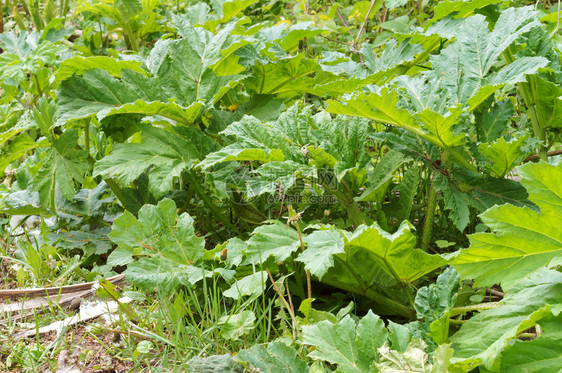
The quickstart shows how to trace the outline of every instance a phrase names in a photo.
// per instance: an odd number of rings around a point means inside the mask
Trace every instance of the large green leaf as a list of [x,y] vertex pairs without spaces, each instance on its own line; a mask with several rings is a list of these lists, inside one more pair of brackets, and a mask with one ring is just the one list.
[[233,18],[237,16],[245,9],[250,6],[258,0],[231,0],[222,2],[222,17],[216,20],[210,20],[203,26],[207,29],[212,31],[220,24],[224,24],[228,22]]
[[559,218],[562,213],[562,168],[542,162],[537,164],[527,164],[518,168],[523,183],[529,194],[529,199],[541,209],[540,213],[527,207],[523,208],[507,205],[493,207],[481,215],[482,220],[495,233],[479,233],[469,236],[471,243],[470,249],[462,250],[452,264],[463,278],[473,278],[477,286],[491,285],[499,282],[505,287],[509,287],[524,274],[534,271],[547,263],[554,257],[562,255],[562,232],[559,228]]
[[253,330],[256,326],[256,318],[254,312],[249,310],[245,310],[235,314],[231,314],[223,316],[218,320],[218,324],[220,327],[221,336],[225,338],[225,339],[236,340],[244,336]]
[[508,125],[510,117],[514,114],[514,108],[512,103],[509,99],[504,101],[496,102],[495,105],[490,108],[485,108],[479,112],[475,113],[476,122],[478,137],[481,142],[491,142],[497,139]]
[[267,278],[267,271],[258,271],[234,282],[229,289],[228,289],[223,292],[223,296],[235,299],[239,299],[243,296],[254,295],[262,293],[265,291]]
[[117,60],[113,58],[105,56],[96,56],[88,57],[76,56],[62,61],[55,75],[56,80],[61,82],[69,78],[75,74],[80,75],[84,73],[85,71],[93,69],[103,69],[115,77],[121,77],[121,70],[126,69],[131,70],[142,74],[147,75],[145,71],[141,67],[142,62],[133,60]]
[[449,312],[455,304],[460,287],[460,277],[456,271],[451,266],[438,277],[436,283],[419,289],[416,295],[415,302],[415,308],[419,319],[423,318],[424,323],[429,326],[432,339],[438,344],[442,344],[447,340],[449,333]]
[[562,339],[562,315],[555,316],[548,316],[538,322],[543,333],[535,339],[530,341],[517,340],[513,345],[502,354],[500,371],[505,372],[521,373],[559,371],[562,366],[562,345],[560,342]]
[[562,87],[558,84],[550,82],[536,76],[535,80],[536,84],[537,100],[536,104],[537,118],[541,126],[547,128],[549,127],[554,128],[558,128],[562,127]]
[[170,132],[154,127],[143,125],[141,131],[143,138],[143,143],[117,144],[112,153],[97,162],[94,169],[94,175],[100,175],[113,178],[124,187],[129,185],[145,172],[149,172],[149,189],[158,198],[173,189],[174,181],[178,179],[182,172],[188,170],[201,155],[193,142]]
[[[228,86],[231,81],[240,78],[235,76],[218,76],[212,68],[223,58],[222,51],[239,39],[234,39],[230,34],[235,26],[233,24],[223,28],[215,34],[198,27],[186,27],[181,29],[182,40],[161,40],[157,42],[147,59],[147,63],[153,75],[161,77],[165,89],[175,94],[180,102],[193,102],[197,100],[208,102],[216,102],[228,90]],[[244,44],[236,43],[239,48]]]
[[303,92],[311,91],[316,83],[313,78],[307,77],[321,69],[317,62],[305,58],[305,55],[302,53],[296,56],[265,64],[258,61],[251,76],[244,81],[245,85],[251,90],[258,94],[274,94],[286,97],[290,97]]
[[510,341],[520,333],[535,325],[538,321],[552,314],[557,315],[562,311],[562,273],[544,268],[524,278],[511,288],[499,307],[481,312],[464,323],[459,331],[451,337],[455,354],[453,362],[467,370],[482,364],[488,369],[497,370],[500,363],[499,358],[502,351],[508,347]]
[[[159,40],[151,51],[146,62],[153,77],[147,77],[143,74],[120,68],[118,62],[108,63],[108,71],[97,69],[84,71],[82,76],[75,75],[62,83],[58,91],[60,114],[57,124],[61,125],[70,120],[88,117],[96,115],[99,121],[109,115],[125,113],[134,113],[146,115],[158,114],[184,124],[193,124],[204,103],[216,103],[235,83],[237,76],[218,76],[211,67],[224,58],[220,51],[233,41],[230,35],[233,28],[232,24],[214,34],[201,28],[186,27],[182,28],[182,40]],[[110,73],[118,74],[120,70],[121,79],[114,77]],[[93,61],[90,67],[97,67],[97,61]]]
[[[481,87],[490,84],[506,84],[505,79],[498,78],[496,82],[491,80],[485,81],[492,67],[498,60],[502,52],[521,35],[540,24],[536,18],[532,7],[525,7],[521,8],[510,8],[502,12],[492,31],[489,31],[488,24],[483,15],[476,15],[464,20],[455,34],[456,41],[443,50],[440,55],[431,58],[435,71],[442,76],[447,87],[459,103],[465,103],[478,92]],[[531,70],[521,65],[510,73],[509,78],[518,76],[520,71],[536,72],[539,67],[545,67],[548,61],[539,57],[533,58],[536,64]],[[493,93],[488,91],[487,95]],[[524,78],[524,73],[520,76]]]
[[490,163],[486,165],[495,176],[499,177],[503,177],[524,159],[531,151],[525,151],[523,147],[528,136],[523,136],[518,138],[514,137],[507,141],[502,137],[491,143],[483,143],[478,145],[479,152],[485,156]]
[[381,356],[380,362],[374,362],[373,367],[376,372],[385,373],[405,372],[420,373],[428,373],[433,372],[432,367],[428,360],[429,356],[425,351],[426,347],[425,343],[421,339],[416,339],[408,344],[407,348],[403,351],[392,350],[388,345],[386,345],[378,349]]
[[247,350],[240,351],[237,356],[238,360],[250,363],[253,367],[258,368],[260,372],[275,373],[281,372],[296,373],[305,373],[309,371],[308,365],[303,361],[299,359],[294,348],[287,346],[284,342],[277,341],[264,345],[258,344]]
[[[204,238],[197,237],[193,224],[193,220],[187,213],[177,216],[175,203],[169,199],[163,199],[156,205],[145,205],[139,211],[137,220],[130,212],[126,211],[114,222],[109,238],[119,246],[109,255],[108,264],[117,265],[129,265],[124,274],[135,284],[147,290],[158,288],[168,293],[174,291],[180,285],[192,285],[208,273],[202,268],[194,266],[201,263],[204,252]],[[140,260],[133,262],[135,257],[140,255]]]
[[41,204],[50,208],[53,213],[55,210],[55,192],[57,188],[61,191],[63,197],[68,200],[72,200],[75,194],[74,189],[74,182],[80,183],[83,180],[85,173],[88,168],[87,157],[87,150],[77,150],[78,136],[78,130],[68,130],[53,142],[53,146],[46,151],[41,163],[42,164],[34,180],[34,190],[38,191],[40,196]]
[[265,262],[270,256],[274,257],[276,261],[284,261],[295,251],[300,247],[300,243],[297,231],[279,222],[274,222],[273,224],[263,225],[257,228],[253,231],[252,236],[248,241],[248,245],[245,251],[245,257],[242,264],[256,264]]
[[357,198],[357,201],[373,201],[380,202],[383,197],[390,182],[394,176],[394,174],[403,163],[411,161],[399,152],[394,150],[392,150],[385,155],[377,164],[368,182],[367,187],[361,196]]
[[434,179],[434,184],[435,188],[443,193],[445,203],[445,207],[449,212],[449,217],[460,231],[464,230],[468,224],[470,219],[470,212],[469,207],[473,207],[482,212],[491,207],[505,203],[509,203],[515,206],[523,206],[534,207],[527,199],[528,195],[520,183],[507,179],[484,176],[480,174],[469,172],[459,168],[455,173],[455,179],[451,179],[441,174],[437,174]]
[[372,49],[365,45],[362,50],[365,57],[365,64],[371,73],[375,74],[375,84],[381,84],[378,81],[383,79],[388,81],[398,67],[402,64],[413,60],[415,56],[424,50],[421,45],[410,43],[409,40],[403,40],[398,46],[396,40],[392,39],[385,44],[384,52],[378,57],[374,54]]
[[388,333],[384,327],[384,323],[370,311],[357,323],[348,315],[335,325],[328,321],[323,321],[311,326],[307,325],[303,326],[302,343],[315,346],[315,350],[307,355],[315,359],[328,361],[332,364],[337,364],[338,372],[352,372],[361,373],[369,371],[371,365],[379,356],[378,348],[384,345]]
[[320,281],[324,275],[334,264],[334,260],[333,256],[344,252],[344,240],[342,234],[336,229],[331,229],[329,230],[322,230],[316,231],[304,238],[307,248],[296,260],[304,263],[307,270],[309,270],[312,275],[317,276]]
[[191,124],[199,113],[201,103],[186,102],[186,106],[178,104],[171,93],[167,93],[161,86],[163,82],[158,78],[147,78],[142,74],[125,69],[121,70],[121,80],[112,76],[108,71],[97,69],[84,71],[82,76],[74,76],[62,82],[58,91],[59,115],[56,125],[61,125],[71,120],[95,116],[99,121],[110,115],[129,113],[152,115],[158,114],[184,124]]
[[[407,284],[432,271],[447,262],[445,259],[438,255],[431,255],[415,248],[417,244],[417,239],[410,231],[412,227],[409,222],[405,221],[400,226],[394,234],[390,234],[381,229],[377,224],[369,227],[361,227],[349,237],[346,243],[346,249],[348,255],[359,254],[360,250],[371,260],[375,262],[389,275],[395,278],[396,281]],[[362,261],[362,265],[368,265],[366,261]]]

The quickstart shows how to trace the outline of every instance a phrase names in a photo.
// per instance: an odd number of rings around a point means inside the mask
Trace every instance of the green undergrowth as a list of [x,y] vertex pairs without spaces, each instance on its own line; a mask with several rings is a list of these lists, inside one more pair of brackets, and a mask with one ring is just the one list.
[[47,308],[18,320],[18,312],[1,314],[0,370],[115,369],[119,371],[268,372],[558,372],[560,365],[561,255],[562,178],[561,143],[562,114],[560,9],[555,3],[511,1],[266,1],[246,0],[191,2],[123,0],[3,1],[0,28],[0,248],[2,289],[56,287],[125,274],[126,284],[115,288],[101,279],[96,298],[120,304],[115,313],[52,333],[21,340],[17,333],[40,328],[74,314],[53,302]]

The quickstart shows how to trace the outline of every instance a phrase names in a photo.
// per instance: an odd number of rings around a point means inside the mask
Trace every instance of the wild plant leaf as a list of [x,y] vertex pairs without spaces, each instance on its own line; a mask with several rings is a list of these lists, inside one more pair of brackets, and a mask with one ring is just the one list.
[[458,106],[450,110],[446,115],[442,115],[429,109],[427,109],[420,113],[416,113],[416,118],[423,124],[423,128],[427,129],[438,141],[437,145],[445,149],[461,145],[464,143],[464,134],[460,133],[459,134],[455,133],[454,128],[455,124],[459,121],[459,117],[462,113],[462,107]]
[[562,340],[562,315],[555,316],[549,315],[537,323],[541,326],[542,333],[537,338],[529,341],[516,340],[514,344],[502,353],[500,371],[517,373],[530,372],[544,372],[556,367],[562,366],[562,347],[559,341]]
[[394,176],[394,174],[402,164],[411,160],[403,156],[399,151],[392,150],[385,154],[376,166],[368,181],[367,188],[357,200],[358,201],[374,201],[379,202],[384,196],[390,182]]
[[444,315],[454,306],[460,286],[460,277],[456,271],[450,267],[438,277],[436,283],[420,288],[416,295],[415,302],[415,306],[418,318],[424,318],[429,322],[436,320]]
[[99,255],[105,254],[110,250],[112,245],[107,235],[109,228],[101,228],[92,232],[74,231],[73,230],[66,232],[56,233],[52,233],[47,236],[53,246],[66,250],[69,250],[77,248],[82,249],[84,255],[88,255],[88,251],[91,247],[92,253]]
[[333,255],[337,254],[344,253],[344,240],[342,235],[337,229],[332,229],[328,230],[319,230],[308,235],[303,239],[306,244],[306,250],[298,256],[296,260],[304,263],[306,269],[310,271],[311,274],[317,277],[320,281],[324,275],[334,264],[334,260]]
[[[4,170],[12,163],[20,159],[25,155],[32,151],[41,145],[46,145],[44,140],[42,144],[35,141],[26,133],[13,133],[14,135],[13,140],[8,143],[7,145],[3,144],[0,155],[0,175],[4,176]],[[10,133],[7,137],[12,137]]]
[[[376,223],[372,226],[359,228],[350,236],[349,236],[345,245],[349,255],[353,255],[352,253],[362,250],[388,274],[394,277],[396,281],[407,284],[432,271],[440,266],[445,264],[447,261],[438,255],[430,255],[416,248],[416,238],[410,231],[412,227],[410,223],[405,220],[394,234],[390,234],[381,229]],[[365,266],[368,263],[362,262]]]
[[245,257],[242,264],[256,264],[265,262],[270,256],[274,257],[276,261],[283,261],[287,258],[300,247],[300,243],[297,231],[280,222],[275,221],[273,224],[263,225],[257,228],[252,232],[252,236],[247,242],[248,245],[245,252]]
[[304,325],[302,339],[304,344],[315,346],[315,350],[307,355],[314,359],[327,361],[332,364],[336,364],[339,372],[368,372],[373,361],[379,357],[378,348],[383,346],[386,340],[387,332],[382,321],[370,311],[357,323],[348,315],[336,324],[333,324],[329,321],[322,321],[315,325]]
[[[354,95],[339,102],[332,100],[327,101],[329,112],[347,115],[367,118],[404,129],[438,146],[442,147],[451,141],[454,145],[458,140],[454,135],[450,136],[451,130],[449,121],[446,119],[440,119],[433,123],[432,127],[435,133],[431,133],[422,128],[416,121],[412,115],[408,110],[401,108],[400,98],[397,92],[384,88],[377,93],[359,93]],[[469,169],[473,168],[463,154],[449,147],[448,151],[455,161]],[[438,135],[441,131],[441,125],[448,135],[446,143]],[[434,114],[427,114],[432,120]],[[422,113],[421,118],[425,118],[426,114]]]
[[108,185],[103,181],[95,187],[90,189],[80,189],[76,194],[71,201],[64,200],[60,201],[57,201],[57,209],[62,212],[79,216],[85,216],[90,217],[103,215],[103,205],[114,200],[114,197],[102,198],[108,192]]
[[204,27],[208,30],[212,31],[216,29],[219,24],[225,24],[235,17],[237,17],[242,11],[256,2],[258,0],[232,0],[228,1],[222,1],[222,13],[221,11],[222,17],[216,20],[211,20],[205,23]]
[[212,66],[219,62],[223,57],[221,51],[236,40],[229,36],[234,26],[231,25],[223,28],[215,34],[198,27],[189,27],[182,29],[181,35],[185,38],[178,40],[158,40],[146,61],[152,74],[161,78],[162,89],[172,94],[168,97],[176,97],[179,102],[187,104],[197,101],[216,103],[240,77],[236,76],[219,76],[213,71]]
[[378,349],[380,356],[380,361],[375,361],[373,364],[373,368],[378,372],[384,373],[403,372],[428,373],[432,372],[432,366],[429,362],[429,356],[425,351],[426,347],[425,343],[420,339],[416,339],[409,344],[405,351],[402,352],[391,349],[387,344]]
[[154,77],[148,78],[142,74],[125,69],[121,71],[121,79],[113,78],[108,71],[96,69],[85,71],[82,76],[74,76],[62,83],[58,92],[61,116],[57,123],[62,124],[69,120],[88,117],[96,115],[99,121],[106,116],[124,113],[135,113],[147,115],[161,115],[181,123],[192,124],[204,103],[214,103],[226,93],[238,78],[231,76],[218,77],[210,67],[222,58],[221,48],[230,41],[231,25],[214,34],[200,28],[184,28],[186,39],[174,40],[159,40],[151,51],[146,63]]
[[331,100],[327,101],[328,105],[327,109],[329,112],[353,116],[358,116],[367,118],[406,129],[414,133],[424,134],[420,127],[415,123],[411,115],[407,110],[401,109],[398,105],[399,99],[396,93],[387,89],[383,89],[379,94],[373,93],[363,93],[355,94],[352,99],[347,99],[342,102]]
[[285,51],[290,52],[295,50],[299,46],[299,42],[304,39],[311,40],[316,36],[326,32],[328,30],[324,28],[315,27],[313,22],[299,22],[289,27],[283,37],[278,41],[280,45]]
[[407,40],[403,40],[399,45],[396,40],[392,39],[385,44],[384,50],[380,56],[376,56],[368,45],[365,45],[361,50],[364,56],[366,66],[374,76],[370,77],[374,84],[379,84],[388,81],[399,72],[399,69],[402,64],[412,61],[416,55],[424,51],[423,47],[419,44],[411,43]]
[[181,369],[185,369],[186,373],[211,373],[215,372],[232,373],[244,373],[244,366],[236,361],[234,357],[230,354],[225,354],[223,355],[212,355],[204,357],[194,357],[187,361],[186,365]]
[[74,76],[62,82],[58,90],[59,116],[56,125],[62,125],[68,121],[95,116],[99,121],[110,115],[129,113],[152,115],[160,115],[185,124],[191,124],[199,113],[202,103],[190,102],[185,106],[177,103],[172,94],[161,89],[162,81],[158,78],[147,78],[142,74],[125,69],[121,71],[121,79],[117,79],[104,70],[94,69],[85,71],[82,76]]
[[39,193],[28,189],[7,193],[0,191],[0,212],[12,215],[38,215],[47,211],[46,207],[41,205],[39,197]]
[[71,77],[75,74],[82,75],[85,71],[93,69],[102,69],[106,71],[111,75],[118,78],[121,77],[121,71],[125,69],[137,72],[146,76],[148,74],[141,67],[142,62],[131,60],[119,60],[105,56],[93,56],[89,57],[75,56],[61,62],[60,66],[55,75],[56,80],[61,82]]
[[[443,76],[444,82],[459,103],[466,103],[481,87],[487,84],[484,80],[492,67],[497,61],[503,51],[519,36],[539,25],[532,7],[525,7],[521,8],[510,8],[502,12],[493,29],[490,33],[484,16],[478,15],[465,19],[455,34],[456,41],[444,49],[440,55],[431,58],[435,71]],[[543,59],[538,57],[536,68],[542,67]],[[512,71],[512,75],[516,75],[516,71]],[[524,69],[521,65],[518,69]],[[490,80],[490,84],[496,83]],[[505,82],[499,81],[500,84]]]
[[223,296],[237,300],[244,296],[253,295],[259,294],[264,292],[266,288],[266,283],[268,276],[266,271],[258,271],[245,277],[235,281],[231,286],[231,287],[223,292]]
[[416,295],[414,306],[416,310],[418,318],[423,320],[426,325],[428,325],[431,332],[431,337],[435,343],[440,344],[444,343],[447,339],[449,334],[449,312],[455,304],[460,287],[460,277],[456,271],[451,266],[438,277],[436,283],[419,289]]
[[278,149],[267,150],[259,149],[249,149],[239,145],[240,144],[232,144],[234,145],[227,146],[216,152],[210,154],[201,162],[197,166],[203,169],[207,169],[219,163],[235,161],[257,161],[261,163],[274,162],[280,162],[284,161],[284,154]]
[[205,169],[209,168],[218,163],[237,160],[242,161],[249,161],[256,160],[262,163],[273,161],[284,161],[286,154],[291,155],[290,146],[283,139],[283,135],[279,132],[278,128],[268,123],[264,123],[256,118],[251,116],[244,116],[241,120],[232,124],[220,133],[227,136],[232,136],[236,139],[235,143],[226,146],[222,149],[216,152],[210,154],[197,166]]
[[445,203],[445,207],[449,212],[449,216],[457,228],[462,232],[470,220],[470,214],[469,207],[473,207],[482,212],[496,205],[507,203],[521,207],[526,206],[531,208],[535,206],[527,200],[528,195],[521,184],[512,180],[485,176],[456,167],[455,174],[455,180],[451,180],[443,175],[439,174],[434,177],[435,188],[443,193]]
[[412,335],[407,326],[400,324],[395,323],[389,320],[387,327],[389,331],[388,340],[392,349],[400,352],[404,352],[406,350],[412,339]]
[[499,177],[503,177],[524,159],[531,151],[526,152],[522,149],[528,136],[522,136],[518,138],[514,137],[507,141],[502,137],[491,143],[482,143],[478,145],[479,152],[484,155],[491,164],[487,164],[486,167],[489,168],[493,175]]
[[[509,345],[509,341],[517,336],[517,334],[533,326],[541,320],[553,314],[558,316],[562,308],[562,273],[543,268],[522,279],[512,286],[499,307],[481,312],[468,320],[450,339],[455,352],[454,362],[456,366],[473,369],[478,365],[482,365],[491,370],[497,370],[500,366],[500,355]],[[528,273],[525,269],[518,273]]]
[[0,34],[0,47],[4,50],[0,57],[0,81],[11,80],[22,85],[28,79],[27,74],[38,74],[40,69],[47,65],[56,65],[61,59],[61,55],[69,49],[66,46],[54,43],[41,39],[39,33],[35,32],[30,33],[24,32],[17,34],[11,31]]
[[244,83],[248,89],[258,94],[278,95],[282,97],[290,97],[295,95],[312,89],[316,83],[313,78],[307,77],[321,69],[317,62],[305,58],[305,55],[302,53],[295,56],[264,64],[258,61],[250,77],[244,80]]
[[434,9],[435,14],[431,21],[433,23],[451,14],[456,13],[455,16],[457,18],[464,18],[471,14],[476,10],[498,2],[497,0],[477,0],[473,1],[457,0],[447,0],[439,2]]
[[175,203],[169,199],[163,199],[156,205],[145,205],[139,211],[137,220],[130,212],[126,211],[114,222],[109,238],[119,246],[109,255],[108,264],[119,265],[128,264],[121,262],[117,263],[111,258],[116,257],[130,257],[129,262],[137,255],[142,255],[134,265],[130,263],[125,273],[132,282],[146,289],[160,288],[166,292],[171,292],[180,285],[189,285],[206,275],[205,269],[193,265],[200,264],[204,251],[204,239],[196,236],[192,218],[187,213],[177,216]]
[[398,186],[399,193],[399,197],[397,202],[398,206],[398,210],[396,216],[397,220],[400,221],[409,220],[411,210],[414,203],[414,198],[418,190],[419,176],[419,169],[415,166],[414,166],[407,169],[407,170],[404,174],[402,182]]
[[77,150],[78,136],[78,130],[67,130],[57,139],[53,142],[53,146],[46,151],[41,166],[34,179],[34,190],[39,192],[40,199],[42,204],[49,207],[54,213],[55,209],[55,191],[57,187],[61,192],[63,197],[68,200],[72,200],[75,194],[74,190],[75,182],[79,183],[84,179],[85,172],[88,168],[88,164],[86,159],[88,154],[86,150]]
[[449,211],[449,217],[457,228],[461,231],[465,229],[469,222],[470,218],[470,214],[469,207],[471,203],[471,200],[469,195],[460,190],[456,184],[452,183],[445,177],[441,175],[436,175],[434,181],[436,190],[441,191],[443,195],[445,206],[444,204],[445,209]]
[[506,128],[512,115],[514,115],[514,108],[512,103],[509,99],[504,101],[496,102],[490,109],[485,108],[479,112],[475,113],[476,121],[476,126],[479,140],[482,142],[491,142],[497,139]]
[[481,215],[482,220],[494,233],[479,233],[469,236],[471,243],[470,249],[462,250],[453,262],[453,265],[463,278],[474,278],[476,287],[501,283],[507,289],[520,278],[522,273],[529,273],[543,266],[551,259],[562,254],[562,233],[558,227],[558,217],[562,212],[562,170],[558,167],[544,163],[522,165],[518,169],[529,195],[529,199],[541,209],[541,214],[527,207],[521,208],[510,205],[494,206]]
[[199,151],[191,141],[170,132],[152,126],[142,125],[141,130],[143,142],[139,144],[135,143],[117,144],[109,155],[96,162],[93,175],[114,178],[121,186],[128,186],[142,174],[148,171],[149,179],[149,189],[158,198],[173,189],[174,182],[179,178],[182,172],[190,169],[193,164],[200,156]]
[[537,118],[542,127],[549,128],[558,128],[562,127],[562,89],[559,84],[547,81],[539,77],[535,77],[536,87],[536,92],[538,92],[537,100],[536,104]]
[[220,328],[221,336],[227,339],[236,340],[244,336],[253,330],[256,326],[255,322],[256,318],[255,313],[249,310],[245,310],[235,314],[222,316],[218,321]]
[[249,349],[240,351],[237,355],[237,359],[250,364],[261,372],[274,373],[280,372],[297,373],[307,373],[309,370],[307,363],[298,358],[297,353],[293,347],[287,346],[284,342],[276,341],[265,345],[259,344],[255,345]]

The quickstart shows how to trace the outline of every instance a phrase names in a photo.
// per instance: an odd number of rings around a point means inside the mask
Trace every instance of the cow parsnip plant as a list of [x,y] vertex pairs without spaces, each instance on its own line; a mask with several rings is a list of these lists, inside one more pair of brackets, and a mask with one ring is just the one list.
[[[518,1],[269,1],[244,0],[196,2],[122,0],[55,1],[4,2],[0,35],[0,215],[1,232],[8,237],[0,253],[10,263],[21,286],[57,285],[66,279],[99,277],[124,272],[130,285],[145,293],[157,293],[157,299],[131,292],[149,305],[136,304],[123,315],[145,331],[143,343],[128,341],[137,368],[151,366],[147,354],[158,349],[161,366],[232,370],[370,372],[557,371],[560,365],[561,255],[562,179],[561,142],[562,114],[560,9],[545,3],[528,5]],[[52,219],[41,225],[34,241],[17,242],[15,214]],[[23,367],[27,360],[1,348],[0,368]],[[37,355],[30,364],[36,369],[48,355]]]

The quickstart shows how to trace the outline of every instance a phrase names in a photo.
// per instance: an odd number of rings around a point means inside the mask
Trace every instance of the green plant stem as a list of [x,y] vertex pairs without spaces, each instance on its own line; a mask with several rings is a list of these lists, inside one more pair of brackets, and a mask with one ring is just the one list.
[[128,47],[132,49],[135,53],[138,53],[138,42],[136,37],[130,26],[129,22],[125,21],[122,26],[124,32],[127,36],[127,40],[128,38],[129,43]]
[[476,311],[480,311],[497,308],[501,305],[501,302],[489,302],[485,303],[482,303],[473,305],[458,307],[453,308],[450,312],[450,317],[452,317],[469,312]]
[[271,273],[269,269],[266,268],[266,270],[274,288],[274,289],[280,298],[282,302],[282,304],[286,307],[288,312],[291,317],[292,323],[292,332],[293,340],[296,340],[296,324],[297,326],[294,310],[287,301],[284,297],[280,290],[277,286]]
[[43,96],[43,92],[41,88],[40,83],[36,74],[32,74],[37,88],[38,93],[38,97],[39,97]]
[[433,225],[437,203],[437,193],[434,186],[433,175],[431,178],[429,191],[428,194],[428,198],[426,215],[423,229],[421,245],[420,246],[423,251],[428,252],[429,244],[431,240]]
[[377,9],[379,8],[381,4],[381,0],[372,0],[370,4],[369,8],[365,16],[365,19],[361,26],[361,27],[353,41],[352,45],[355,46],[357,41],[358,41],[364,31],[370,15],[375,5],[377,5]]
[[69,0],[62,0],[61,2],[60,17],[63,17],[65,21],[66,19],[67,12],[69,5]]
[[322,283],[356,294],[366,297],[375,301],[380,305],[397,314],[410,319],[415,319],[415,313],[412,309],[401,303],[393,300],[382,293],[372,289],[373,288],[362,289],[352,285],[353,284],[346,284],[339,281],[335,278],[323,277]]
[[86,119],[85,123],[84,134],[85,145],[85,149],[88,153],[89,155],[90,149],[90,135],[89,131],[90,127],[89,125],[90,123],[90,119]]
[[[307,286],[307,296],[309,299],[312,298],[311,291],[312,287],[311,284],[311,280],[310,271],[306,269],[305,272],[306,272]],[[300,242],[301,247],[301,251],[304,252],[305,248],[304,241],[303,243],[302,233],[300,228],[297,221],[296,223],[295,221],[295,226],[297,230]]]

